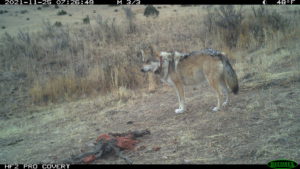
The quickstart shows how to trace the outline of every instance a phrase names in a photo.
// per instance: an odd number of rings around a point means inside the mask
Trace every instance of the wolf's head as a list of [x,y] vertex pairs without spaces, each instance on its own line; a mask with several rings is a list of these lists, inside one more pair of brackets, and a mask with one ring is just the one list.
[[161,62],[157,59],[153,58],[149,59],[143,64],[143,65],[141,69],[141,71],[145,73],[146,72],[150,72],[159,73],[160,63]]
[[142,72],[153,72],[157,74],[161,72],[162,69],[168,62],[170,58],[173,54],[170,52],[161,52],[157,54],[155,54],[155,56],[150,59],[147,60],[143,65],[141,69]]

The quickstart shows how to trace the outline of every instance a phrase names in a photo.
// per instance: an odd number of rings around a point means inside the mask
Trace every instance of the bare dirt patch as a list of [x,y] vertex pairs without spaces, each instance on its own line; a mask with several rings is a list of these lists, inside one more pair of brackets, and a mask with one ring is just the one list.
[[[97,100],[89,100],[59,105],[41,109],[36,113],[25,115],[21,118],[12,119],[4,122],[8,125],[1,125],[1,163],[53,163],[88,150],[91,144],[100,133],[135,131],[133,130],[147,129],[151,131],[151,135],[146,135],[133,151],[127,151],[123,153],[136,164],[153,163],[238,163],[242,164],[247,163],[251,164],[255,163],[264,164],[271,160],[285,158],[299,161],[300,154],[297,134],[300,130],[299,125],[299,105],[300,97],[299,82],[294,82],[289,87],[273,86],[265,89],[261,88],[249,91],[242,89],[239,95],[233,96],[229,106],[215,113],[210,110],[214,105],[215,99],[211,90],[206,90],[208,86],[192,87],[186,87],[188,112],[178,115],[174,113],[177,103],[175,92],[169,88],[164,88],[156,92],[125,103],[116,103],[101,110],[97,105]],[[95,163],[116,164],[125,163],[123,159],[119,159],[116,155],[104,159],[96,160]],[[160,148],[155,150],[155,146]]]

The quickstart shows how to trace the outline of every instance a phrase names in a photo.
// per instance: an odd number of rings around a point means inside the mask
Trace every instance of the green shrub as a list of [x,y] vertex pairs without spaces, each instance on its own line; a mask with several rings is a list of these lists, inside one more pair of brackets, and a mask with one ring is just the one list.
[[83,20],[84,25],[85,24],[89,24],[90,22],[89,16],[87,15]]
[[54,24],[54,26],[61,27],[62,25],[62,23],[58,21],[57,20]]
[[66,15],[68,13],[66,11],[62,10],[58,12],[57,15]]
[[0,14],[8,13],[8,11],[6,10],[0,10]]
[[145,8],[144,12],[144,16],[148,17],[149,16],[156,16],[156,18],[159,14],[159,12],[153,5],[149,5]]
[[28,11],[26,10],[21,10],[20,13],[23,14],[28,13]]

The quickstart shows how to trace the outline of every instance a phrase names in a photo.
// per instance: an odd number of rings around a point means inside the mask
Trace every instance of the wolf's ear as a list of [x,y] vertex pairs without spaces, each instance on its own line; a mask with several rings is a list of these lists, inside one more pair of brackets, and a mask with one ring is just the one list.
[[147,47],[151,50],[150,51],[151,56],[157,56],[158,52],[156,51],[158,51],[156,47],[153,45],[149,45],[149,47]]
[[154,58],[159,58],[160,56],[160,52],[156,51],[154,51],[154,56],[153,54]]
[[143,49],[140,50],[142,62],[145,62],[145,54]]

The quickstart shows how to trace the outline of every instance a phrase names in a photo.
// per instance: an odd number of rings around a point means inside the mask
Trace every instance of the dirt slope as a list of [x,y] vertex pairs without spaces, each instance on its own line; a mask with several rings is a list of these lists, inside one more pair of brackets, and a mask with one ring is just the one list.
[[[205,85],[194,87],[187,87],[186,92],[188,112],[177,115],[173,112],[177,105],[177,99],[174,91],[170,88],[164,88],[152,94],[124,103],[118,103],[105,108],[98,105],[99,100],[93,99],[80,101],[63,105],[52,106],[52,108],[43,108],[36,113],[32,112],[23,117],[9,120],[6,126],[1,126],[2,130],[7,129],[8,135],[1,137],[0,145],[2,150],[0,154],[1,163],[40,163],[57,162],[74,154],[88,151],[98,135],[109,132],[124,132],[131,130],[150,129],[151,135],[143,137],[137,147],[145,146],[145,150],[138,150],[124,153],[135,163],[247,163],[251,164],[255,163],[264,164],[271,160],[282,158],[292,159],[296,161],[300,161],[299,138],[296,134],[300,132],[299,122],[300,81],[291,83],[287,86],[282,83],[271,87],[252,90],[246,90],[242,88],[239,95],[231,95],[231,101],[229,106],[220,112],[212,112],[211,108],[215,105],[215,99],[211,90]],[[126,163],[121,159],[114,157],[94,161],[96,163]],[[162,147],[159,151],[152,151],[154,146]],[[131,120],[133,124],[126,124]]]

